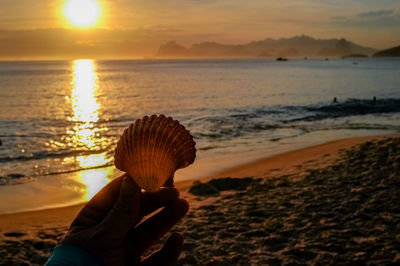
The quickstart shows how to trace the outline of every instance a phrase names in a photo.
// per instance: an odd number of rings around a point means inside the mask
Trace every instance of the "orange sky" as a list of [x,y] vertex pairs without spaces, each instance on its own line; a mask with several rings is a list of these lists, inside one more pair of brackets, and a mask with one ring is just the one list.
[[255,0],[141,0],[97,0],[102,7],[99,22],[96,26],[85,29],[78,29],[68,23],[63,15],[64,0],[0,0],[0,59],[47,59],[84,57],[99,58],[125,58],[154,56],[160,44],[173,40],[188,46],[196,42],[213,41],[225,43],[241,43],[268,38],[290,37],[303,34],[318,38],[345,38],[361,45],[382,49],[400,45],[400,5],[398,0],[293,0],[277,1]]

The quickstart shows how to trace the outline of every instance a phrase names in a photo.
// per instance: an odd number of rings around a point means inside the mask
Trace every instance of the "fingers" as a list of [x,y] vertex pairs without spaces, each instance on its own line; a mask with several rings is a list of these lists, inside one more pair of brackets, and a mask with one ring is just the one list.
[[174,202],[167,206],[161,211],[143,222],[134,229],[129,232],[128,236],[128,240],[135,249],[141,254],[150,247],[153,243],[157,241],[173,227],[187,212],[189,208],[188,202],[182,199],[178,199],[174,201]]
[[145,259],[143,261],[142,265],[148,266],[153,265],[174,265],[178,258],[183,248],[183,244],[184,240],[183,236],[179,233],[173,233],[168,239],[162,248]]
[[122,180],[126,175],[123,175],[113,180],[97,193],[83,208],[79,213],[76,218],[71,225],[71,227],[84,226],[93,226],[99,224],[104,218],[115,203],[118,197],[119,192]]
[[179,193],[177,189],[173,188],[163,188],[159,191],[153,193],[147,192],[142,193],[141,206],[141,216],[143,217],[149,214],[162,207],[169,205],[174,201],[178,199],[179,195]]
[[101,224],[101,233],[107,235],[111,235],[113,239],[119,240],[124,239],[127,233],[137,222],[140,216],[140,209],[141,193],[140,189],[137,185],[131,178],[127,177],[122,180],[119,194],[117,202],[114,205]]
[[[127,175],[122,175],[112,181],[100,191],[85,205],[71,225],[75,227],[80,226],[93,226],[99,224],[107,215],[117,201],[122,181]],[[161,190],[153,193],[147,192],[142,193],[141,208],[141,212],[140,216],[143,217],[162,207],[166,206],[179,197],[179,193],[177,189],[173,188],[162,188]]]
[[104,218],[107,214],[107,212],[94,209],[87,206],[84,206],[82,210],[80,211],[78,215],[72,223],[71,228],[83,227],[87,227],[94,226],[100,223]]

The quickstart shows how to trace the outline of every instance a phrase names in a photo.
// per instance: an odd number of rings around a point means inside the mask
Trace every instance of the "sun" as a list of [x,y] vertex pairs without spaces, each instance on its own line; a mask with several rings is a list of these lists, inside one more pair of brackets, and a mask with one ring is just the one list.
[[89,27],[94,25],[97,23],[100,13],[100,6],[98,2],[94,0],[69,0],[64,7],[64,12],[65,16],[70,23],[78,27]]

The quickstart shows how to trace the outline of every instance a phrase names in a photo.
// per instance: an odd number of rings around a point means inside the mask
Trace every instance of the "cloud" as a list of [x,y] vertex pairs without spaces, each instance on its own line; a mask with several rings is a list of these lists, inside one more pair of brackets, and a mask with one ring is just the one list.
[[338,25],[350,27],[357,27],[380,28],[399,28],[400,22],[400,14],[396,8],[391,9],[385,9],[373,11],[359,13],[352,16],[335,16],[331,18],[331,22]]
[[364,18],[374,18],[379,17],[390,16],[396,13],[394,9],[388,9],[390,10],[385,10],[373,11],[361,13],[357,14],[357,17]]

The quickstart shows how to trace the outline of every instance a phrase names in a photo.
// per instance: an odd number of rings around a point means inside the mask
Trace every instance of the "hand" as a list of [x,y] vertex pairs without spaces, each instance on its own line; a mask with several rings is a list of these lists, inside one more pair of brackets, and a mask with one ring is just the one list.
[[[70,244],[81,248],[100,259],[107,265],[170,265],[175,263],[181,252],[183,244],[183,236],[179,233],[172,233],[162,248],[141,261],[140,256],[173,227],[188,211],[188,203],[184,200],[179,198],[179,192],[174,188],[165,188],[153,193],[143,192],[130,177],[124,175],[111,182],[99,192],[85,205],[71,225],[69,230],[62,244]],[[141,223],[142,218],[163,207],[163,209]]]

